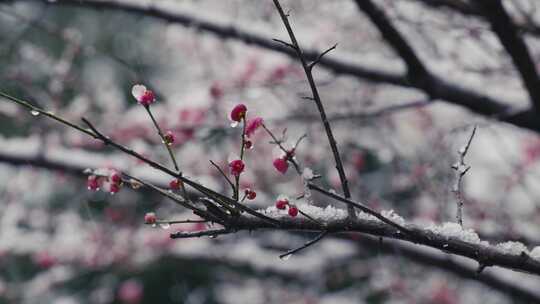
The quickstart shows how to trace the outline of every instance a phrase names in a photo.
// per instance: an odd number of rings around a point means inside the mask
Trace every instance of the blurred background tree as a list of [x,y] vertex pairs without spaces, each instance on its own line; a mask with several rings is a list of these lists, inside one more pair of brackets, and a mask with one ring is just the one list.
[[[539,303],[538,276],[492,267],[477,275],[477,262],[433,249],[362,234],[333,235],[284,261],[278,255],[314,237],[312,233],[276,231],[241,232],[216,238],[169,239],[171,230],[196,231],[214,228],[204,223],[151,227],[142,221],[147,211],[167,220],[189,218],[190,213],[163,197],[143,189],[123,189],[117,194],[86,191],[84,168],[115,168],[164,186],[170,181],[165,175],[82,134],[3,100],[0,107],[0,303]],[[455,172],[451,169],[474,124],[479,126],[465,161],[472,166],[463,181],[464,225],[492,243],[518,241],[500,246],[512,252],[524,245],[532,256],[540,256],[538,229],[540,222],[538,179],[540,151],[539,83],[536,70],[539,60],[540,14],[535,0],[501,1],[428,0],[283,1],[300,44],[310,58],[338,42],[338,48],[325,56],[313,71],[339,145],[353,198],[377,210],[393,210],[418,226],[455,221]],[[186,175],[224,194],[229,187],[208,160],[224,168],[238,148],[238,130],[230,128],[227,116],[234,105],[243,102],[291,146],[305,133],[307,137],[296,150],[297,159],[322,177],[318,183],[341,194],[340,182],[316,107],[311,100],[302,98],[311,94],[294,52],[271,38],[290,41],[272,1],[111,1],[84,0],[14,1],[0,1],[0,89],[75,122],[84,115],[110,137],[161,163],[171,162],[145,112],[130,95],[133,84],[142,83],[156,92],[158,102],[152,108],[159,124],[175,134],[174,152]],[[246,203],[255,208],[269,208],[281,193],[294,197],[303,191],[302,181],[291,170],[282,175],[271,166],[277,152],[268,135],[260,131],[253,137],[254,149],[247,152],[248,166],[241,186],[257,190],[256,200]],[[329,199],[316,195],[315,203],[325,207]]]

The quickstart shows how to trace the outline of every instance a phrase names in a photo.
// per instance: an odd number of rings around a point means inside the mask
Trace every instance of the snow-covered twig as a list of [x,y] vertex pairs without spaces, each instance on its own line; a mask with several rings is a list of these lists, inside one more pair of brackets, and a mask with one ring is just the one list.
[[452,169],[454,169],[456,173],[455,183],[452,188],[452,192],[453,192],[456,198],[457,209],[456,214],[456,221],[463,227],[463,211],[464,199],[462,189],[463,178],[468,171],[471,167],[469,165],[465,164],[464,159],[467,153],[472,142],[472,140],[477,130],[477,126],[475,125],[467,142],[465,146],[461,147],[458,151],[459,158],[457,162],[452,165]]

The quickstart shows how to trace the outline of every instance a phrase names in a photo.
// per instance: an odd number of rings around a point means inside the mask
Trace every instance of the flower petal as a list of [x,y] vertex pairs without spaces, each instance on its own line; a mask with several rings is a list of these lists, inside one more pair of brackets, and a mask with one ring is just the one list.
[[147,90],[146,86],[139,84],[132,86],[132,94],[137,101],[140,101],[141,98]]

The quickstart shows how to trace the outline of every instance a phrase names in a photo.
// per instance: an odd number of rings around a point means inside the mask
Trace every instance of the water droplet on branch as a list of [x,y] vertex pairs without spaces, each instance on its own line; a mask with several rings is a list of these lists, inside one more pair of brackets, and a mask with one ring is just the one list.
[[289,260],[292,256],[292,254],[288,254],[284,256],[280,256],[280,259],[284,261],[285,261]]

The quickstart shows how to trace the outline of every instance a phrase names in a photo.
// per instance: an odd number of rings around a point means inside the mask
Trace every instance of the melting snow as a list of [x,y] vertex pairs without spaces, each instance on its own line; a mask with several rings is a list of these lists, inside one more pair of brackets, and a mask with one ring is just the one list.
[[303,179],[308,180],[312,180],[314,178],[314,174],[312,169],[308,168],[305,168],[302,175]]
[[530,252],[530,257],[532,257],[532,258],[540,260],[540,246],[537,246],[533,248]]
[[523,244],[519,242],[515,242],[509,241],[508,242],[500,243],[496,245],[496,248],[503,252],[503,253],[515,255],[519,255],[523,252],[528,253],[528,251],[527,247]]
[[446,222],[441,225],[431,225],[425,228],[425,229],[433,232],[434,233],[442,235],[448,237],[456,238],[463,241],[474,244],[486,245],[488,247],[489,243],[485,241],[481,241],[478,235],[474,230],[470,229],[464,229],[457,223],[450,222]]
[[403,225],[406,223],[404,219],[404,218],[399,215],[392,209],[390,210],[385,210],[381,211],[381,215],[391,220],[396,223]]

